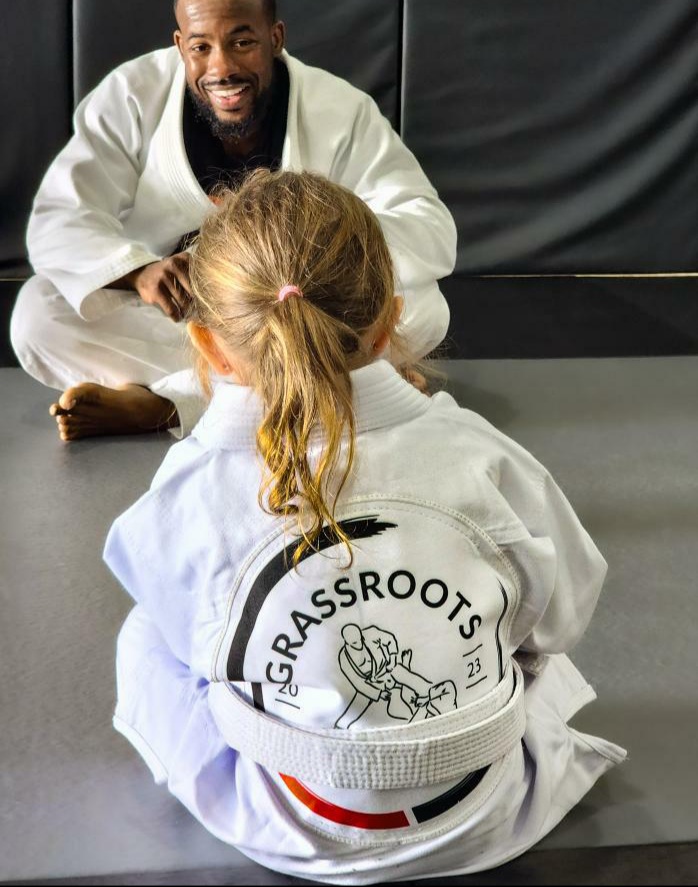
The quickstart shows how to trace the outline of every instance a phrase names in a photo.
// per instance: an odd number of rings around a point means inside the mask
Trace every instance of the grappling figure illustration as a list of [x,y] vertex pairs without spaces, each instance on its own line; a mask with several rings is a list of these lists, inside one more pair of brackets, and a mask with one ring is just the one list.
[[355,691],[353,698],[335,723],[335,728],[346,729],[357,725],[372,705],[382,700],[387,703],[387,714],[394,719],[409,722],[420,721],[457,708],[456,687],[452,681],[433,682],[411,670],[412,650],[406,649],[400,652],[395,635],[373,625],[363,629],[354,624],[347,624],[342,629],[343,646],[338,657],[341,670]]

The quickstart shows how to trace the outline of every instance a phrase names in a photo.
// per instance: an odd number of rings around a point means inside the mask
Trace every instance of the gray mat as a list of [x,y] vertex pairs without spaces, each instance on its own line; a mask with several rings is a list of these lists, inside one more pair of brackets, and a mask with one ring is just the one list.
[[[46,410],[54,395],[15,369],[2,369],[0,379],[3,422],[0,437],[0,667],[0,880],[78,876],[234,866],[241,883],[289,883],[253,865],[206,833],[164,790],[153,785],[144,764],[110,725],[114,696],[113,660],[116,633],[131,605],[101,562],[102,543],[111,521],[144,490],[170,443],[168,436],[114,437],[61,445]],[[698,772],[694,763],[698,692],[693,641],[698,621],[698,357],[530,361],[453,361],[446,365],[457,400],[483,414],[533,452],[553,472],[610,563],[609,577],[594,622],[572,657],[599,692],[599,701],[576,717],[575,726],[607,737],[630,749],[629,761],[612,771],[539,847],[550,850],[698,840]]]

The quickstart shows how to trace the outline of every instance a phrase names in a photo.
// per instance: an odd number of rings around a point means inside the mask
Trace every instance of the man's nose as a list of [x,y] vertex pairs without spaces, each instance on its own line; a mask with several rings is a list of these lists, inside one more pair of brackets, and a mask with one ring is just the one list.
[[234,51],[221,47],[216,47],[210,52],[208,62],[208,75],[211,79],[224,80],[239,73],[240,67]]

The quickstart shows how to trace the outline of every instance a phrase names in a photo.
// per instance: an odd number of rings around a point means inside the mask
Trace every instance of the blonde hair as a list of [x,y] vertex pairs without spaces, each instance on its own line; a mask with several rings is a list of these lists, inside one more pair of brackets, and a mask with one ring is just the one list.
[[[300,537],[294,556],[295,563],[316,544],[325,524],[331,537],[349,547],[349,541],[335,517],[335,504],[353,465],[355,431],[349,366],[360,356],[360,334],[377,322],[391,332],[395,285],[392,261],[378,221],[362,200],[350,191],[315,174],[259,170],[251,174],[238,190],[224,197],[217,211],[203,223],[192,259],[191,276],[196,319],[244,358],[252,376],[247,380],[262,399],[264,415],[257,433],[257,448],[265,466],[258,503],[272,515],[295,518]],[[302,293],[279,301],[279,292],[287,285],[298,287]],[[322,444],[318,458],[309,459],[309,448],[318,438]]]

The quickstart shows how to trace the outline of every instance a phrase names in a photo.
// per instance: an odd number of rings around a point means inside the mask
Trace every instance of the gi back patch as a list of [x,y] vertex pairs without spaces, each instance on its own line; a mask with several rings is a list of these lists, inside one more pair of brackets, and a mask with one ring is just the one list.
[[[255,707],[288,723],[328,731],[365,730],[429,720],[480,699],[502,681],[512,652],[508,633],[520,599],[514,569],[490,537],[465,516],[428,502],[378,497],[352,501],[340,513],[341,526],[352,542],[351,564],[345,547],[326,534],[294,569],[292,557],[298,542],[279,532],[264,541],[245,563],[230,597],[227,621],[213,665],[213,679],[233,683]],[[302,782],[291,774],[269,774],[298,816],[327,835],[374,846],[392,842],[395,829],[401,830],[401,840],[410,842],[477,808],[491,791],[503,771],[504,760],[470,773],[458,773],[444,783],[381,791],[346,790]]]
[[507,634],[519,600],[514,571],[494,542],[465,516],[426,502],[379,498],[351,502],[340,514],[342,527],[352,541],[352,564],[344,546],[327,536],[293,569],[293,555],[297,542],[280,532],[264,542],[246,564],[231,595],[229,617],[214,666],[214,679],[242,684],[256,707],[291,723],[325,729],[367,729],[428,719],[478,700],[501,680],[510,654]]

